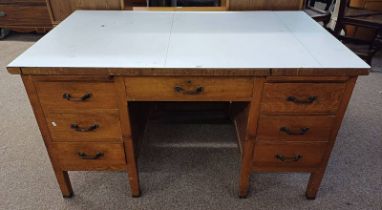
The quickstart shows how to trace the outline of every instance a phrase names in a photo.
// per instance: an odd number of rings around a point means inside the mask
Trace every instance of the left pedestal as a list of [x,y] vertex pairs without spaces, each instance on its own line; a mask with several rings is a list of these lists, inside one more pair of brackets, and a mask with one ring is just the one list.
[[21,75],[42,135],[61,190],[64,197],[71,197],[73,193],[69,178],[68,171],[127,171],[132,194],[135,198],[140,195],[139,183],[130,124],[124,83],[123,79],[107,76],[39,76]]

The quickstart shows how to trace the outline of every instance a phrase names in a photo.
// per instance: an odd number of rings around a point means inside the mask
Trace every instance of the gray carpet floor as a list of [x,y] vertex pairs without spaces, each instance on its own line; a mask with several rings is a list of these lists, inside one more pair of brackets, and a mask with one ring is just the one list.
[[[142,194],[141,198],[131,198],[126,173],[120,172],[70,172],[75,195],[72,199],[63,199],[55,179],[52,168],[23,86],[19,76],[7,74],[4,67],[18,55],[38,40],[39,36],[14,34],[6,40],[0,41],[0,193],[0,209],[156,209],[310,209],[382,209],[382,73],[374,72],[359,79],[336,142],[317,200],[305,200],[304,193],[308,178],[308,174],[290,173],[277,174],[273,173],[253,174],[251,183],[252,189],[247,199],[238,199],[239,151],[235,142],[234,130],[231,125],[215,124],[150,124],[144,138],[144,144],[139,161],[139,166]],[[382,56],[378,56],[373,65],[376,72],[381,70]]]

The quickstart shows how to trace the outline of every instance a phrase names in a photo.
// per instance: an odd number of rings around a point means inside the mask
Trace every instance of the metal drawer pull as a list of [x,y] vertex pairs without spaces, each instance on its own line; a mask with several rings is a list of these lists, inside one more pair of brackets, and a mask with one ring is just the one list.
[[104,156],[104,153],[100,152],[95,152],[97,153],[93,156],[91,156],[83,152],[79,152],[78,155],[79,155],[81,159],[88,160],[94,160],[98,159],[103,156]]
[[3,11],[0,11],[0,17],[5,17],[6,15],[7,14]]
[[68,93],[64,93],[63,96],[63,98],[69,101],[79,102],[89,100],[87,99],[91,98],[92,94],[90,93],[86,93],[82,96],[80,97],[76,97],[70,96],[72,95]]
[[99,126],[98,124],[94,124],[88,127],[81,127],[76,123],[72,123],[70,127],[76,131],[81,132],[90,132],[95,130],[100,127]]
[[303,156],[301,155],[296,155],[292,157],[285,157],[284,155],[276,154],[275,157],[277,159],[284,162],[285,161],[292,162],[296,162],[303,158]]
[[175,86],[174,90],[176,91],[174,92],[181,93],[182,93],[186,95],[196,95],[202,93],[204,91],[204,87],[198,86],[200,87],[197,87],[193,90],[186,90],[182,87],[178,86]]
[[300,131],[298,132],[292,132],[289,128],[285,127],[281,127],[280,130],[280,131],[284,132],[289,135],[303,135],[310,130],[308,129],[310,128],[300,128]]
[[298,99],[294,96],[288,96],[287,98],[287,102],[288,101],[298,104],[311,104],[315,101],[317,100],[317,96],[309,96],[306,100],[302,100]]

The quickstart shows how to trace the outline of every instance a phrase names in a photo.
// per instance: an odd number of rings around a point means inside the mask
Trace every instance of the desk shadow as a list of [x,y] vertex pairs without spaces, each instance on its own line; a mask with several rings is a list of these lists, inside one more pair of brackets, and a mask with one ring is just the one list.
[[21,42],[19,41],[30,42],[35,42],[42,38],[44,35],[45,34],[29,33],[22,33],[14,32],[12,31],[7,37],[0,41],[16,41]]

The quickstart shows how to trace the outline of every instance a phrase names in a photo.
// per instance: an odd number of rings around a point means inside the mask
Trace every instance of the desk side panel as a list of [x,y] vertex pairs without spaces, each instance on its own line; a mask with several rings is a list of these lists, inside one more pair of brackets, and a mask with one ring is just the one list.
[[54,170],[57,181],[60,187],[62,193],[64,197],[70,197],[73,195],[73,191],[69,177],[68,173],[62,169],[59,165],[58,161],[55,157],[53,153],[52,141],[50,136],[48,127],[46,122],[44,113],[39,101],[37,93],[33,83],[33,77],[29,75],[22,75],[22,79],[30,101],[37,122],[49,156],[52,166]]

